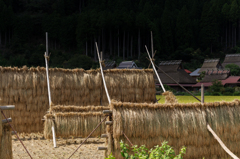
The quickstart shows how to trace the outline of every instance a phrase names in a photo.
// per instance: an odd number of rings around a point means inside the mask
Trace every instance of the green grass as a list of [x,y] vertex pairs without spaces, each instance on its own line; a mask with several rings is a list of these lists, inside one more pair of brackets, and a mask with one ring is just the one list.
[[[210,102],[225,101],[233,101],[235,99],[239,99],[240,101],[240,96],[205,96],[205,102]],[[195,97],[189,96],[176,96],[176,99],[177,97],[179,103],[189,103],[200,102],[194,98]],[[165,103],[165,99],[164,96],[158,95],[156,95],[156,97],[157,99],[162,98],[157,102],[160,103]],[[201,99],[201,96],[197,96],[197,98]]]

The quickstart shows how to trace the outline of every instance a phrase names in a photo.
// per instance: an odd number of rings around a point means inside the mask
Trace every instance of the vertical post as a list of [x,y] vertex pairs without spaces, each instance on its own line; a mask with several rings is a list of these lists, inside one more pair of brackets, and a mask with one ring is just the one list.
[[[46,45],[45,60],[46,68],[47,82],[48,91],[49,103],[49,107],[51,107],[51,98],[50,85],[49,81],[48,66],[48,57],[47,59],[48,55],[48,34],[46,31]],[[54,125],[52,125],[52,129],[53,139],[54,148],[58,147],[56,145],[56,141],[55,132]]]
[[101,52],[101,59],[100,59],[102,63],[103,59],[103,54],[101,50],[100,54]]
[[48,57],[48,32],[46,32],[46,53]]
[[153,51],[154,53],[153,49],[154,51],[153,46],[153,39],[152,30],[151,33],[151,46],[152,54],[152,58],[154,58],[154,54]]
[[205,85],[201,84],[201,103],[204,103],[204,86]]

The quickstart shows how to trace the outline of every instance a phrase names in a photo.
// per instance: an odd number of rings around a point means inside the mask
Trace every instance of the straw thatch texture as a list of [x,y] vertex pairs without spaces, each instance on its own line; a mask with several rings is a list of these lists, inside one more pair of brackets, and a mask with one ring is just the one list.
[[1,140],[0,151],[0,158],[3,159],[11,159],[13,158],[12,149],[12,142],[11,127],[8,125],[3,125],[2,134]]
[[[15,105],[15,111],[6,111],[6,115],[13,119],[13,124],[17,131],[26,133],[39,132],[43,130],[43,123],[41,119],[49,108],[46,75],[46,70],[42,67],[33,68],[22,67],[24,68],[0,67],[0,97],[1,99],[0,104],[5,105]],[[50,68],[49,73],[51,92],[52,102],[61,105],[72,105],[87,106],[92,105],[96,106],[103,105],[107,106],[108,104],[103,86],[101,74],[99,69],[95,70],[72,69]],[[116,70],[111,70],[105,71],[107,86],[108,86],[111,99],[129,102],[146,102],[150,103],[155,101],[155,89],[152,70]]]
[[[124,102],[128,102],[143,103],[141,102],[154,103],[155,101],[155,95],[156,93],[154,79],[153,74],[153,70],[151,69],[140,70],[138,69],[114,69],[110,70],[105,70],[104,73],[105,79],[109,94],[110,94],[110,98],[113,99]],[[102,100],[102,104],[104,105],[108,105],[108,102],[104,88],[103,89]]]
[[151,148],[157,145],[161,145],[164,140],[168,141],[168,144],[173,147],[176,153],[178,154],[181,147],[186,145],[187,149],[184,159],[201,158],[229,158],[229,157],[210,133],[208,132],[206,123],[208,122],[211,127],[224,143],[235,155],[240,156],[240,137],[239,133],[240,127],[240,100],[236,100],[232,102],[219,102],[200,104],[202,103],[178,104],[163,104],[131,103],[111,102],[111,108],[113,111],[113,135],[114,141],[112,146],[110,142],[108,145],[109,147],[113,146],[113,154],[116,158],[120,158],[120,146],[119,142],[122,140],[128,144],[122,133],[123,131],[134,145],[146,145],[146,147]]
[[[92,109],[90,109],[94,111],[93,112],[89,111],[90,112],[78,112],[81,110],[77,108],[73,108],[73,106],[71,106],[72,111],[73,110],[78,110],[75,112],[70,112],[66,111],[62,113],[63,112],[59,112],[53,111],[53,115],[49,114],[45,115],[44,134],[45,138],[49,139],[52,138],[52,133],[51,129],[52,125],[54,125],[57,138],[58,137],[72,137],[70,136],[77,137],[87,137],[94,129],[100,121],[104,118],[104,115],[101,110],[97,112],[96,110]],[[101,124],[99,128],[91,135],[98,138],[102,133],[106,132],[105,131],[105,125]],[[86,111],[87,109],[83,110]]]

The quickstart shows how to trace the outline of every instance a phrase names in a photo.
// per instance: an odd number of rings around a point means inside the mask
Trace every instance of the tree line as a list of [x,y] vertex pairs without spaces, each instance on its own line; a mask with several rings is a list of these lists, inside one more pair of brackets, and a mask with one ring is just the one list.
[[138,60],[139,64],[144,67],[148,66],[145,56],[145,44],[150,50],[151,42],[150,30],[153,32],[154,49],[157,50],[156,60],[177,60],[181,59],[185,61],[185,67],[191,69],[201,66],[204,58],[224,58],[225,53],[235,53],[240,51],[240,7],[240,0],[130,0],[40,0],[0,0],[0,50],[1,54],[0,65],[22,65],[26,64],[32,66],[43,65],[44,61],[42,57],[45,50],[45,32],[49,33],[49,40],[50,52],[52,52],[52,66],[59,67],[70,67],[69,64],[72,58],[83,58],[87,56],[96,61],[96,50],[94,42],[98,42],[99,50],[103,51],[104,59],[125,60]]

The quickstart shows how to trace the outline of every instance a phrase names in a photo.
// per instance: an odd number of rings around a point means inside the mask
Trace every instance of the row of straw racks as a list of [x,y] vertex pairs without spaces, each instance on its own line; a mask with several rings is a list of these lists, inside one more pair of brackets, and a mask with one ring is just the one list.
[[113,148],[112,144],[113,140],[113,126],[112,115],[112,111],[110,110],[104,110],[103,113],[104,114],[108,115],[107,120],[105,123],[106,127],[106,134],[102,134],[101,137],[102,138],[106,138],[106,145],[108,145],[108,147],[98,147],[98,150],[104,150],[105,152],[105,156],[107,156],[112,152]]

